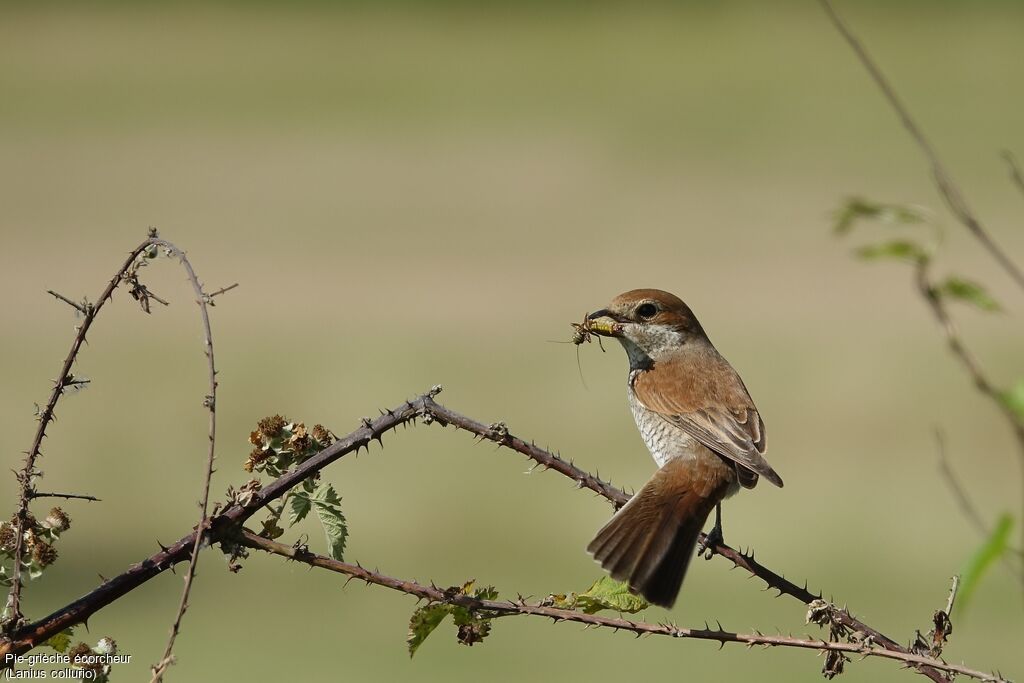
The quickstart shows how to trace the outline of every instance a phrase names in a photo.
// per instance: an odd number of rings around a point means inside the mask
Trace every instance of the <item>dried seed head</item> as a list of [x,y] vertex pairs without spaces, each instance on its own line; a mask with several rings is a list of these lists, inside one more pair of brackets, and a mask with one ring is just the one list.
[[243,465],[243,467],[247,472],[251,472],[262,463],[275,453],[271,450],[265,450],[258,445],[251,453]]
[[322,425],[316,424],[313,428],[312,433],[313,437],[319,442],[321,446],[327,446],[334,442],[334,439],[330,431]]
[[13,524],[6,522],[0,524],[0,549],[9,552],[13,552],[16,544],[16,537],[15,528]]
[[50,544],[36,538],[31,547],[31,551],[32,559],[40,566],[44,568],[54,563],[58,556],[56,549]]
[[277,413],[274,416],[266,417],[259,421],[258,425],[259,429],[266,437],[271,438],[278,436],[287,424],[287,419]]
[[70,528],[71,521],[68,515],[59,507],[53,507],[50,511],[44,521],[45,525],[52,529],[55,529],[62,532]]

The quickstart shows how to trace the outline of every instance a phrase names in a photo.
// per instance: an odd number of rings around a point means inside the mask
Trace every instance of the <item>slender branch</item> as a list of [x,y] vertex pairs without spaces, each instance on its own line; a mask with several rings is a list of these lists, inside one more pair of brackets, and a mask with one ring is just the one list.
[[[1003,399],[1002,395],[985,373],[976,357],[962,341],[957,326],[949,313],[944,300],[932,282],[930,274],[931,259],[924,258],[916,260],[915,269],[915,281],[917,288],[942,330],[949,349],[971,377],[976,388],[995,405],[1008,422],[1016,438],[1022,474],[1024,478],[1024,422]],[[1024,551],[1024,525],[1022,525],[1021,547]],[[1024,507],[1024,496],[1022,496],[1022,507]],[[1020,578],[1024,582],[1024,572]],[[1024,521],[1024,510],[1021,517]]]
[[36,463],[41,454],[41,447],[47,428],[54,418],[55,409],[72,377],[71,371],[93,322],[100,311],[110,299],[114,291],[141,253],[151,245],[151,239],[147,239],[132,250],[127,258],[102,291],[95,304],[87,305],[78,305],[52,292],[54,296],[69,303],[83,314],[83,320],[77,327],[74,339],[62,365],[47,402],[38,415],[38,425],[30,448],[27,452],[22,469],[17,475],[20,493],[18,505],[13,522],[15,541],[11,579],[11,585],[6,604],[4,630],[11,633],[21,624],[23,617],[21,610],[22,572],[21,561],[24,550],[24,534],[28,516],[33,481],[38,474]]
[[85,304],[75,302],[53,290],[47,290],[47,292],[59,300],[67,304],[77,310],[80,314],[85,315],[87,314],[87,309]]
[[988,531],[985,523],[970,498],[968,494],[953,471],[947,457],[944,436],[941,430],[936,427],[935,434],[939,457],[939,469],[953,494],[963,514],[975,527],[979,534],[987,537]]
[[885,98],[896,113],[904,127],[927,158],[939,193],[955,217],[966,227],[1019,286],[1024,290],[1024,272],[993,239],[969,207],[962,193],[941,161],[935,149],[913,118],[895,90],[864,46],[838,13],[830,0],[819,0],[831,22],[853,51]]
[[[208,374],[208,393],[202,403],[209,413],[208,436],[208,448],[200,504],[201,515],[197,528],[201,530],[206,528],[208,521],[208,512],[211,480],[214,469],[216,437],[217,372],[215,362],[213,340],[208,308],[213,295],[206,295],[192,266],[185,253],[169,243],[164,242],[165,247],[173,251],[183,266],[193,289],[200,311],[204,340],[204,354],[207,360]],[[202,533],[196,533],[178,607],[163,655],[158,663],[152,667],[151,683],[160,683],[168,667],[173,661],[173,649],[188,603],[202,542]],[[150,291],[149,296],[157,298]]]
[[[964,515],[972,524],[981,536],[987,538],[990,531],[967,492],[965,488],[953,470],[946,453],[945,440],[941,430],[936,429],[936,438],[939,455],[939,470],[957,501]],[[1008,570],[1019,579],[1024,577],[1009,561],[1008,557],[1004,556],[1003,560]],[[1024,556],[1024,549],[1010,547],[1009,550],[1015,555]]]
[[1002,155],[1008,166],[1011,180],[1019,191],[1024,195],[1024,176],[1014,154],[1009,150],[1004,150]]
[[954,575],[952,578],[950,591],[947,600],[946,606],[944,612],[948,616],[952,614],[952,613],[959,587],[960,579],[960,575]]
[[90,495],[53,492],[38,492],[35,491],[31,492],[31,499],[42,498],[79,499],[94,502],[101,502],[101,499]]
[[948,663],[936,658],[874,646],[867,640],[858,643],[758,633],[746,634],[717,629],[683,628],[670,623],[657,624],[620,618],[613,618],[555,607],[542,603],[529,603],[521,598],[517,601],[505,601],[481,599],[408,580],[395,578],[354,565],[309,552],[306,548],[285,545],[265,538],[243,528],[236,538],[242,545],[347,576],[433,602],[458,605],[474,611],[481,611],[496,615],[524,615],[550,618],[557,622],[562,621],[580,623],[590,627],[603,627],[632,632],[638,635],[658,635],[681,639],[711,640],[721,644],[736,643],[752,646],[800,648],[886,658],[899,661],[910,667],[926,667],[990,682],[1002,683],[1006,680],[999,676]]
[[205,295],[205,297],[208,302],[214,298],[238,287],[239,283],[236,282],[228,286],[219,289],[211,293]]

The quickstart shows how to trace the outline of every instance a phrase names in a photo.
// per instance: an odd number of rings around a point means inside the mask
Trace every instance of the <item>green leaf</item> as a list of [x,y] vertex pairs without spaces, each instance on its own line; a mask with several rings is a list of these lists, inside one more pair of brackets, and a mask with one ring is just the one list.
[[835,219],[834,230],[837,234],[845,234],[851,231],[855,223],[860,220],[878,220],[896,224],[912,224],[926,222],[926,217],[922,212],[912,207],[903,205],[879,203],[859,197],[854,197],[849,199],[834,214]]
[[942,283],[936,287],[936,293],[942,296],[965,301],[973,304],[982,310],[991,311],[1000,311],[1001,307],[987,292],[980,284],[955,276],[950,276]]
[[998,520],[989,536],[970,558],[964,570],[961,574],[961,581],[957,600],[954,609],[957,614],[963,616],[981,579],[990,566],[1003,555],[1008,546],[1008,541],[1013,524],[1013,517],[1005,512]]
[[590,615],[604,609],[610,609],[622,613],[635,613],[647,608],[650,604],[641,597],[630,592],[626,584],[615,580],[608,576],[604,576],[594,582],[588,590],[580,594],[572,593],[567,597],[562,595],[552,596],[552,600],[556,606],[568,609],[578,609]]
[[42,643],[45,646],[47,646],[61,653],[65,653],[71,645],[71,641],[73,634],[74,627],[70,627],[61,631]]
[[407,642],[410,657],[413,657],[420,646],[450,612],[451,606],[444,604],[431,604],[417,609],[413,614],[410,620]]
[[323,484],[316,489],[311,500],[325,532],[330,557],[337,560],[342,560],[347,537],[347,526],[345,518],[340,509],[341,498],[330,484]]
[[293,491],[288,499],[288,510],[290,525],[293,525],[305,518],[311,509],[312,503],[309,496],[304,492],[299,492]]
[[454,606],[451,611],[454,622],[457,627],[457,639],[459,643],[469,646],[481,641],[489,635],[492,626],[490,618],[482,618],[462,606]]
[[1015,413],[1020,421],[1024,422],[1024,379],[1018,381],[1012,388],[1000,394],[1000,398],[1004,405]]
[[914,242],[902,240],[896,240],[889,242],[857,248],[854,253],[858,257],[865,260],[876,260],[888,258],[915,261],[927,260],[928,256],[924,249]]

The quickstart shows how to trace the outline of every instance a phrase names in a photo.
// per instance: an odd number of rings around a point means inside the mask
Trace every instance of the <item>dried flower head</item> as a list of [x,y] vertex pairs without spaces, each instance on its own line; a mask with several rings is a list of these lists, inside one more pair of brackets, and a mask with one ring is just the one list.
[[287,419],[277,413],[274,416],[266,417],[259,421],[258,426],[260,431],[266,437],[271,438],[278,436],[287,424]]
[[335,441],[330,430],[319,424],[317,424],[313,427],[312,434],[313,436],[320,445],[325,447]]
[[32,559],[41,567],[46,567],[52,564],[56,561],[58,554],[56,549],[50,544],[36,538],[31,546],[31,551]]
[[70,528],[71,520],[69,516],[59,507],[53,507],[50,511],[43,523],[50,528],[60,531],[65,531]]

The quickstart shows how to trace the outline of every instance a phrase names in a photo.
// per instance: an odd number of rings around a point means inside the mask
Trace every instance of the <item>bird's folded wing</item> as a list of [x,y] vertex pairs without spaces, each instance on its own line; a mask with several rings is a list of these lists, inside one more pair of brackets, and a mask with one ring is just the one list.
[[783,484],[782,480],[765,459],[765,432],[763,423],[741,381],[722,359],[721,366],[714,368],[713,384],[688,381],[691,377],[664,368],[657,378],[650,373],[640,373],[633,382],[634,393],[642,405],[659,414],[667,421],[688,434],[713,451],[764,477],[780,488]]
[[663,416],[671,423],[678,427],[713,451],[733,460],[754,472],[763,476],[777,486],[782,487],[783,481],[764,458],[765,444],[763,423],[756,410],[748,407],[736,410],[700,409],[692,413]]

